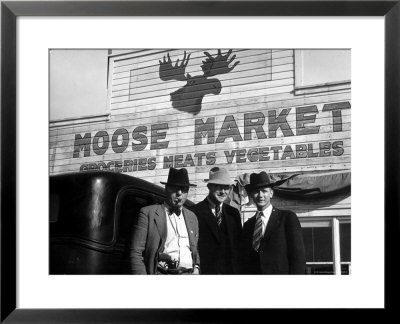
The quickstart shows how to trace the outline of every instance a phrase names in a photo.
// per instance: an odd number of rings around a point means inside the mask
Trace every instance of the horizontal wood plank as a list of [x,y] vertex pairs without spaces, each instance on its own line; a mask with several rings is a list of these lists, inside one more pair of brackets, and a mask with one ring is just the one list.
[[[225,101],[209,104],[205,104],[199,116],[194,117],[189,114],[177,114],[175,110],[169,109],[160,110],[154,109],[147,112],[136,112],[118,115],[112,114],[110,122],[98,122],[85,125],[80,125],[60,127],[50,129],[50,136],[99,130],[107,128],[112,129],[118,125],[130,127],[138,124],[143,125],[151,124],[159,122],[173,122],[190,124],[193,118],[201,118],[205,120],[210,117],[217,117],[232,114],[258,112],[262,111],[265,115],[268,110],[278,110],[279,113],[283,108],[289,108],[294,109],[301,106],[317,105],[321,113],[321,105],[331,102],[345,102],[350,100],[350,94],[346,92],[330,95],[320,95],[295,97],[291,94],[275,96],[273,98],[269,97],[261,96],[248,99],[249,98],[240,99],[232,101]],[[342,110],[342,116],[350,115],[351,109]]]

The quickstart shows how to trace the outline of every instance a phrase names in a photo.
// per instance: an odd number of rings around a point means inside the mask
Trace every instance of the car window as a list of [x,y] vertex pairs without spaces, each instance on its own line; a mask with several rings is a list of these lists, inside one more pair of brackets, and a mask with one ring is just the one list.
[[128,190],[119,195],[117,205],[117,211],[119,223],[118,226],[119,238],[123,240],[130,239],[129,235],[132,229],[133,224],[137,217],[141,208],[156,203],[155,197],[150,194],[148,194],[134,190]]
[[130,243],[132,239],[132,229],[136,221],[141,208],[150,205],[162,202],[164,198],[137,190],[126,190],[120,194],[117,203],[118,234],[119,245],[123,247],[121,265],[121,273],[129,273],[129,261]]

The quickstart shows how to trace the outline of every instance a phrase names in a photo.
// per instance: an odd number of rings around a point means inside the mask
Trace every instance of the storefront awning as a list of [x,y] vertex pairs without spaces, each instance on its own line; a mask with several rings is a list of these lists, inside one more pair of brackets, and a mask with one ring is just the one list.
[[[351,172],[348,170],[341,171],[323,172],[316,172],[284,174],[270,174],[272,181],[286,179],[288,180],[279,186],[274,188],[274,193],[279,197],[289,199],[302,199],[327,198],[346,193],[350,194],[351,182]],[[250,172],[237,176],[236,183],[231,191],[229,198],[230,200],[228,203],[236,207],[247,204],[249,202],[245,188],[245,185],[249,183]]]
[[298,198],[304,197],[305,198],[319,198],[323,196],[332,196],[346,192],[350,192],[351,180],[351,171],[341,171],[337,172],[321,173],[312,174],[308,173],[291,175],[288,180],[278,187],[273,188],[276,195],[283,196],[292,196]]

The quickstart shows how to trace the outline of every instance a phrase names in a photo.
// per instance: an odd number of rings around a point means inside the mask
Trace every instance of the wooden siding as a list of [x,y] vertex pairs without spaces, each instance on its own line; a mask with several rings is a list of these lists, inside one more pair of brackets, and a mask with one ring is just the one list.
[[[351,98],[349,89],[301,94],[294,94],[294,51],[289,49],[276,50],[258,49],[234,49],[228,60],[235,54],[236,58],[228,66],[240,62],[231,72],[206,77],[200,65],[207,59],[206,51],[216,58],[216,49],[195,50],[191,49],[186,50],[190,57],[185,73],[189,73],[192,78],[207,85],[220,83],[220,92],[213,94],[202,88],[188,95],[201,99],[201,105],[197,103],[197,114],[180,110],[188,109],[185,105],[189,100],[173,103],[171,93],[183,88],[187,82],[174,80],[163,81],[160,77],[159,62],[169,53],[173,64],[183,59],[183,50],[117,50],[110,53],[109,96],[110,120],[50,128],[50,174],[73,172],[98,167],[106,167],[157,183],[166,179],[169,166],[187,167],[191,181],[199,186],[189,192],[189,199],[198,202],[208,193],[204,182],[211,167],[215,165],[226,167],[230,172],[233,181],[241,173],[266,171],[271,173],[304,172],[319,170],[349,170],[351,165]],[[325,204],[318,207],[296,202],[289,206],[304,216],[350,215],[350,198],[332,202],[331,208]],[[331,111],[332,104],[339,104],[340,117]],[[206,137],[201,136],[202,125],[210,131]],[[277,127],[273,121],[281,115],[281,127]],[[108,143],[107,149],[102,150],[105,138]],[[173,164],[165,163],[165,159],[173,159]],[[305,157],[303,152],[304,148],[309,152]],[[146,137],[146,145],[140,145]],[[93,145],[96,137],[97,148]],[[86,136],[88,146],[84,146]]]

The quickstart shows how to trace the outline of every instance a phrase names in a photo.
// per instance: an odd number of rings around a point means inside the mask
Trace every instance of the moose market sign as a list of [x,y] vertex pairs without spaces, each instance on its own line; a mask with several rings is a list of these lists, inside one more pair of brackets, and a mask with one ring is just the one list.
[[[343,141],[325,141],[317,143],[299,143],[294,145],[276,146],[268,146],[268,139],[276,138],[278,130],[282,131],[284,137],[289,137],[316,134],[320,133],[320,127],[316,123],[319,113],[317,105],[303,107],[287,108],[278,111],[272,110],[247,113],[243,114],[244,124],[243,129],[239,128],[234,115],[226,115],[222,123],[217,123],[214,116],[204,120],[200,118],[194,119],[193,128],[193,143],[195,147],[207,144],[224,143],[228,141],[239,142],[252,140],[254,134],[257,139],[265,140],[266,146],[234,150],[225,150],[221,152],[205,152],[171,155],[164,155],[160,167],[164,168],[177,167],[189,167],[215,164],[217,155],[225,156],[227,164],[263,161],[310,158],[333,156],[341,156],[344,152]],[[103,155],[109,150],[115,153],[123,153],[130,150],[134,152],[146,150],[153,150],[168,149],[169,144],[168,135],[169,127],[168,122],[150,125],[139,125],[130,130],[121,127],[110,133],[106,130],[102,130],[95,133],[75,134],[73,158],[78,158],[82,156],[88,157],[92,154]],[[81,171],[92,170],[112,170],[120,172],[127,172],[149,170],[155,169],[159,162],[150,153],[148,158],[117,160],[113,161],[83,164],[80,168]],[[350,102],[324,104],[321,111],[331,114],[333,132],[342,132],[342,110],[351,108]],[[295,114],[295,126],[291,126],[287,119],[290,114]]]
[[[201,166],[219,164],[234,164],[275,161],[279,161],[342,156],[350,146],[348,136],[332,136],[349,130],[349,122],[343,122],[343,111],[351,108],[350,102],[346,100],[329,101],[325,99],[320,103],[291,107],[282,103],[283,108],[273,109],[261,105],[257,112],[253,107],[246,110],[246,105],[234,110],[233,114],[222,114],[215,111],[215,115],[204,117],[198,116],[201,111],[204,97],[209,95],[218,97],[222,88],[221,76],[232,72],[240,63],[230,49],[225,55],[219,49],[215,57],[208,52],[203,52],[205,58],[200,66],[202,74],[192,76],[186,71],[191,55],[184,52],[183,58],[173,63],[169,53],[158,61],[158,76],[162,83],[158,81],[154,87],[162,88],[164,83],[180,81],[186,84],[169,93],[170,105],[164,109],[174,109],[178,115],[186,114],[184,137],[179,134],[183,131],[176,122],[157,119],[157,122],[145,122],[140,118],[132,118],[130,127],[118,125],[111,128],[106,126],[102,129],[89,132],[75,133],[72,157],[78,160],[91,157],[88,162],[80,165],[80,171],[95,170],[107,170],[119,172],[131,172],[160,169]],[[132,73],[136,70],[131,70],[128,100],[135,100],[135,86],[130,83],[134,80]],[[267,82],[272,79],[271,68],[264,78]],[[241,72],[236,72],[235,80],[241,80]],[[118,158],[112,159],[113,154],[118,154]],[[252,72],[241,69],[248,75]],[[158,114],[163,114],[163,110],[158,110]],[[235,107],[235,101],[230,103]],[[99,160],[94,160],[97,155]]]

